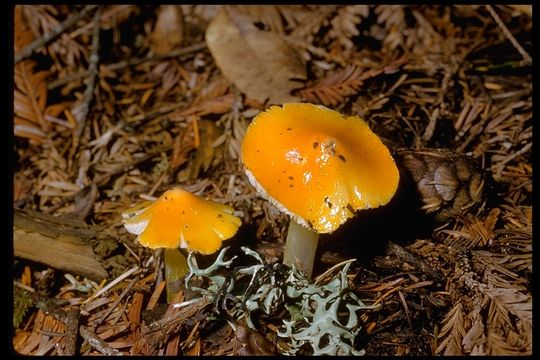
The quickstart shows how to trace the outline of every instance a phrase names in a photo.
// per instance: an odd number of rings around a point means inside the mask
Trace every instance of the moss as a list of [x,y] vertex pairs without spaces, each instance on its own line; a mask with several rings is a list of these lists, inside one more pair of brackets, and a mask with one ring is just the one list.
[[35,301],[31,294],[23,290],[18,288],[14,288],[13,297],[14,305],[13,310],[14,308],[13,315],[13,324],[14,328],[19,328],[23,320],[29,309],[35,305]]

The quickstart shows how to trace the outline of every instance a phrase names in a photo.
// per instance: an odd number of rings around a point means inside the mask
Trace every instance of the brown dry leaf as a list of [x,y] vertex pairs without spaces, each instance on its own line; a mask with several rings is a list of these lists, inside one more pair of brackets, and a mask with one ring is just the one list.
[[203,116],[209,114],[221,114],[229,112],[237,96],[233,94],[227,94],[219,97],[203,101],[188,108],[179,112],[179,116],[190,116],[194,115],[199,116]]
[[176,5],[161,5],[158,11],[158,17],[154,28],[150,38],[151,40],[151,47],[154,53],[159,55],[168,53],[181,44],[183,39],[184,22],[181,7]]
[[443,321],[443,326],[439,335],[439,339],[443,339],[440,343],[435,353],[446,355],[462,355],[461,343],[466,331],[463,324],[464,314],[463,307],[460,301],[454,305],[454,306],[446,315]]
[[346,50],[354,47],[353,37],[359,35],[360,33],[357,27],[361,22],[363,18],[366,18],[369,14],[369,5],[348,5],[350,6],[345,6],[338,9],[337,14],[331,21],[332,28],[329,32],[330,37],[337,40]]
[[377,22],[384,25],[385,28],[388,33],[383,39],[383,43],[387,48],[391,50],[395,49],[404,42],[404,35],[403,35],[406,24],[404,5],[378,5],[375,9],[377,16]]
[[362,71],[360,68],[353,66],[349,66],[346,68],[338,71],[331,74],[326,77],[315,82],[311,85],[303,89],[298,92],[302,99],[312,102],[319,102],[327,106],[331,105],[335,106],[344,101],[346,97],[356,94],[358,90],[363,83],[363,79],[361,79]]
[[20,135],[17,130],[17,125],[26,125],[30,127],[34,127],[36,131],[43,130],[47,128],[44,117],[44,113],[47,101],[47,90],[45,78],[50,74],[46,71],[34,72],[35,62],[29,60],[21,62],[15,66],[15,86],[14,94],[15,128],[15,134]]
[[365,80],[384,74],[390,74],[399,71],[399,68],[407,62],[407,57],[402,57],[393,61],[388,65],[370,69],[363,69],[356,66],[348,66],[345,68],[331,73],[325,77],[317,80],[298,91],[298,95],[304,100],[312,102],[319,102],[327,106],[331,105],[335,106],[344,101],[348,97],[358,93]]
[[32,32],[25,21],[22,12],[22,5],[17,5],[14,9],[14,24],[15,28],[14,35],[14,47],[16,53],[22,51],[23,48],[28,45],[33,41],[34,37]]
[[[15,69],[14,110],[15,114],[14,121],[14,132],[16,136],[24,137],[40,141],[46,136],[42,130],[46,129],[46,125],[44,117],[44,112],[47,100],[47,89],[45,80],[49,73],[48,71],[43,71],[35,72],[34,68],[37,64],[31,60],[24,60],[15,65]],[[23,16],[21,6],[16,6],[14,15],[15,31],[15,50],[20,51],[32,41],[33,35]]]
[[259,30],[252,23],[249,16],[232,9],[224,9],[214,18],[208,27],[206,34],[206,42],[218,66],[224,75],[249,97],[261,102],[268,101],[273,104],[280,104],[286,102],[297,101],[298,99],[290,94],[296,83],[290,79],[306,79],[306,71],[304,66],[291,48],[276,34]]

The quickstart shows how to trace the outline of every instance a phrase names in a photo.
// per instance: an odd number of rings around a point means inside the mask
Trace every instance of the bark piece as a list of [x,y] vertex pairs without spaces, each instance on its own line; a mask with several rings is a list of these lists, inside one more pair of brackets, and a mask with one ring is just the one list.
[[14,256],[41,263],[60,270],[84,276],[95,281],[100,281],[108,276],[107,272],[99,262],[88,240],[95,236],[95,230],[83,222],[73,219],[60,218],[38,212],[14,210]]

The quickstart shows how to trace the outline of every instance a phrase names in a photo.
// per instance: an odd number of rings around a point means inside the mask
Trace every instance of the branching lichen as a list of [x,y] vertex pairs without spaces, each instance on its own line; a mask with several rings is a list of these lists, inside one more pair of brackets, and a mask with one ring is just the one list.
[[[344,263],[336,275],[325,284],[311,283],[294,266],[291,268],[279,263],[271,265],[266,264],[257,253],[245,247],[241,247],[244,252],[258,262],[254,265],[233,268],[228,276],[220,275],[219,270],[225,267],[230,267],[234,259],[223,261],[227,247],[222,250],[213,264],[206,269],[199,269],[192,256],[187,257],[190,272],[186,279],[186,288],[212,300],[215,305],[214,309],[218,314],[223,310],[236,321],[244,318],[248,327],[255,330],[254,317],[270,319],[274,316],[285,319],[277,335],[283,339],[282,346],[277,346],[283,354],[294,355],[302,349],[311,349],[312,355],[363,355],[365,351],[354,349],[354,340],[361,328],[356,311],[372,307],[364,304],[348,287],[347,274],[353,260]],[[203,288],[192,285],[195,276],[206,282],[207,286]]]

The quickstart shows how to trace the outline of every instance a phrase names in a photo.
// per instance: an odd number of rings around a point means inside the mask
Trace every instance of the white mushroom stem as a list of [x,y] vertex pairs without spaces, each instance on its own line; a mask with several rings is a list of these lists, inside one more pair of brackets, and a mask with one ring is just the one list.
[[319,235],[318,233],[299,224],[293,219],[291,219],[286,240],[283,263],[291,267],[293,263],[308,279],[311,279],[318,242]]

